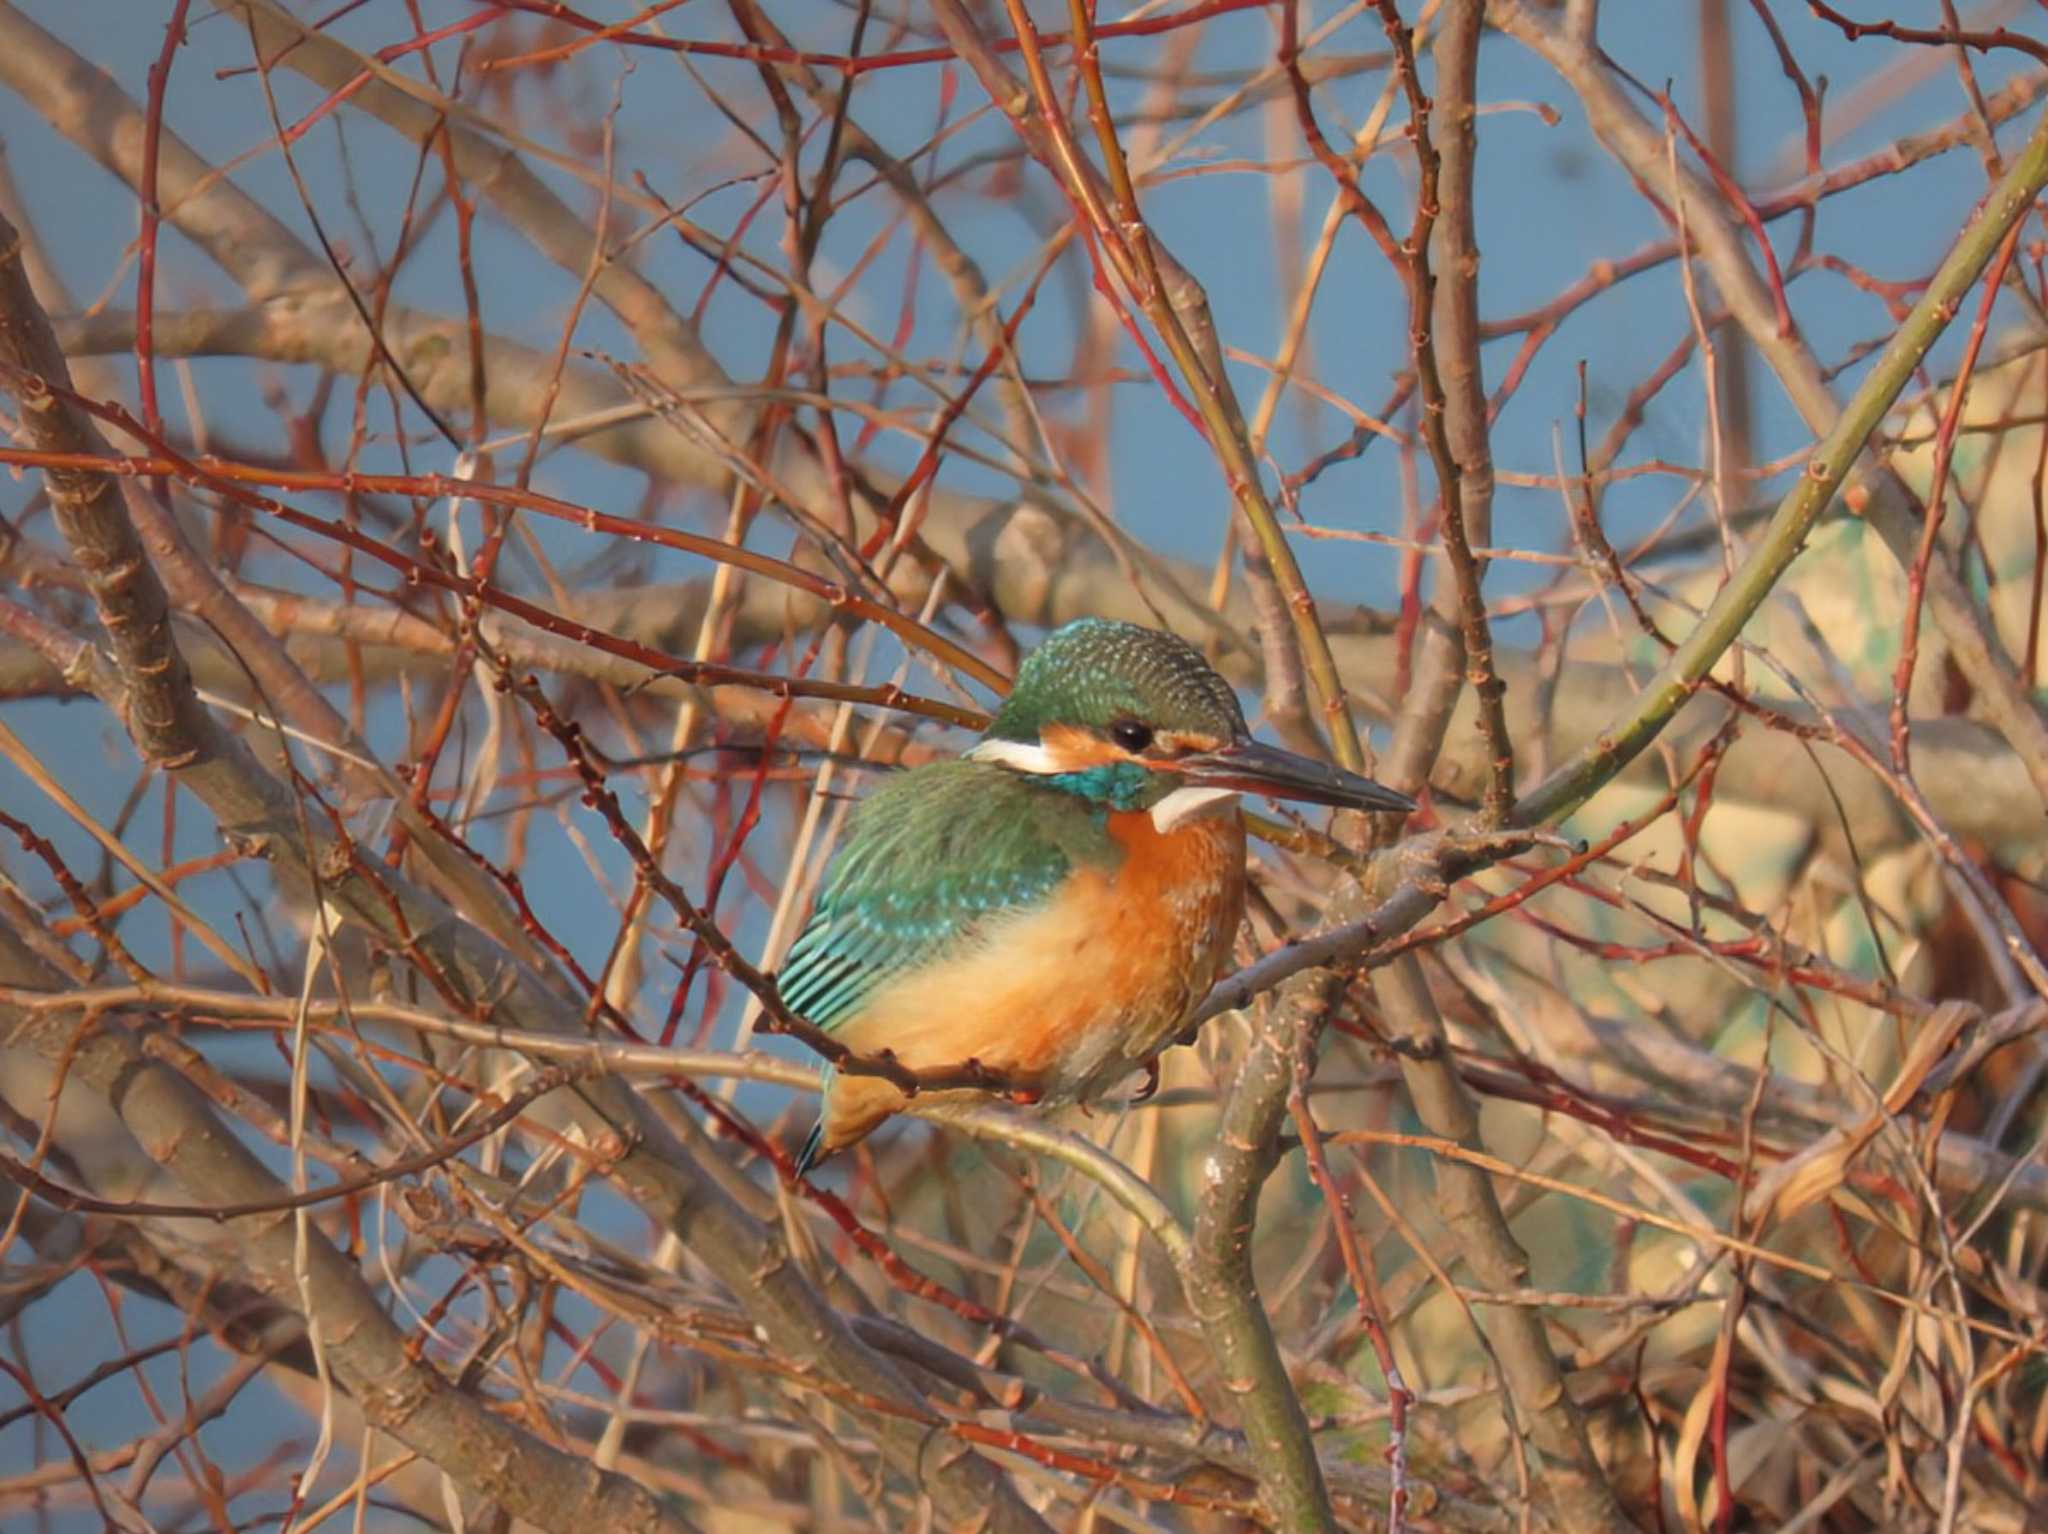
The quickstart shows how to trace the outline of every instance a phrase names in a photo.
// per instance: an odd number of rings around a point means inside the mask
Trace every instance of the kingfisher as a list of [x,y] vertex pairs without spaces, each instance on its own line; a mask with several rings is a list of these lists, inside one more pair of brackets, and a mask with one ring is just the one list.
[[[1244,912],[1246,839],[1238,798],[1245,793],[1372,811],[1414,811],[1415,801],[1372,780],[1253,740],[1232,686],[1180,637],[1130,623],[1082,618],[1053,631],[1027,659],[983,739],[962,757],[900,773],[856,807],[777,981],[785,1003],[861,1056],[884,1053],[916,1072],[980,1066],[1018,1097],[1048,1106],[1093,1100],[1144,1070],[1156,1086],[1157,1056],[1179,1033],[1227,963]],[[888,1079],[826,1068],[820,1118],[798,1156],[796,1175],[862,1139],[909,1101]]]

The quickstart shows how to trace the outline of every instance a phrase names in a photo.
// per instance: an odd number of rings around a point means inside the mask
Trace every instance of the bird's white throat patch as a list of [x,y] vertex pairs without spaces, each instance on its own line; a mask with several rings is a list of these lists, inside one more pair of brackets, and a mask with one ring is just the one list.
[[1169,833],[1184,823],[1235,802],[1239,796],[1239,790],[1224,787],[1190,785],[1175,789],[1151,808],[1150,815],[1156,830],[1163,835]]

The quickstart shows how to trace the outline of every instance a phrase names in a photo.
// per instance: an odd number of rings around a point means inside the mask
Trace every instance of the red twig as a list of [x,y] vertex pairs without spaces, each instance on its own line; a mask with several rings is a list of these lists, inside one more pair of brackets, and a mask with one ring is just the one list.
[[157,193],[165,90],[176,51],[184,41],[190,0],[175,0],[159,56],[148,71],[142,162],[138,188],[141,222],[138,244],[137,295],[135,342],[139,395],[144,419],[152,431],[161,432],[163,425],[156,386],[154,352],[154,304],[161,207]]
[[1388,1499],[1387,1534],[1403,1534],[1408,1499],[1406,1445],[1408,1409],[1412,1399],[1393,1350],[1384,1296],[1353,1228],[1350,1202],[1336,1183],[1327,1162],[1322,1139],[1305,1091],[1312,1061],[1306,1051],[1301,1055],[1288,1107],[1299,1134],[1311,1179],[1321,1191],[1358,1308],[1357,1313],[1381,1370],[1387,1393],[1389,1440],[1387,1454],[1391,1479]]
[[1901,777],[1909,775],[1910,728],[1907,703],[1918,656],[1918,645],[1926,582],[1942,520],[1952,453],[1969,386],[1999,290],[2025,224],[2024,220],[2015,223],[1983,278],[1980,305],[1938,429],[1932,482],[1926,504],[1921,539],[1908,575],[1906,604],[1890,709],[1892,764]]
[[[495,0],[495,11],[525,10],[577,28],[589,34],[571,43],[484,63],[479,70],[497,71],[555,63],[602,41],[669,52],[782,65],[802,65],[854,76],[881,70],[954,62],[958,55],[944,46],[859,56],[809,52],[790,48],[669,37],[630,30],[654,13],[653,9],[617,24],[601,24],[550,0]],[[1097,38],[1159,36],[1233,12],[1268,8],[1281,0],[1203,0],[1174,13],[1100,25],[1093,30]],[[1075,44],[1072,33],[1039,33],[1039,46],[1061,50]],[[1022,45],[1017,38],[993,40],[990,51],[1004,54],[1018,52]]]
[[1661,93],[1657,96],[1668,120],[1685,139],[1710,174],[1722,196],[1739,214],[1750,231],[1765,265],[1774,305],[1778,337],[1793,335],[1794,326],[1778,262],[1762,220],[1747,194],[1685,121],[1667,93]]
[[[1784,73],[1791,82],[1799,98],[1804,128],[1805,171],[1809,178],[1818,178],[1821,172],[1822,125],[1822,93],[1809,80],[1789,46],[1767,0],[1750,0],[1751,8],[1770,36]],[[1800,260],[1810,249],[1816,222],[1815,206],[1810,202],[1803,210],[1799,237],[1792,266],[1797,269]]]
[[[2039,658],[2044,599],[2044,586],[2048,586],[2048,497],[2044,497],[2044,480],[2048,480],[2048,429],[2036,432],[2037,456],[2030,483],[2035,558],[2033,564],[2023,676],[2029,691],[2039,686]],[[2048,273],[2044,273],[2042,262],[2037,256],[2034,261],[2037,293],[2048,294]],[[2048,382],[2048,360],[2042,363],[2044,382]]]
[[[0,461],[39,467],[77,468],[131,476],[170,474],[210,488],[247,507],[365,553],[402,575],[410,585],[430,585],[460,595],[470,594],[548,629],[669,673],[711,676],[731,669],[675,659],[547,613],[542,608],[402,555],[360,532],[241,488],[252,483],[285,489],[394,494],[429,499],[458,495],[497,506],[514,507],[614,537],[677,549],[778,580],[853,616],[881,624],[913,647],[997,690],[1007,690],[1007,679],[969,651],[894,608],[790,563],[725,541],[594,510],[533,492],[434,475],[397,475],[294,471],[232,463],[207,454],[195,460],[178,453],[124,410],[51,388],[55,392],[148,443],[152,457],[110,457],[0,448]],[[913,711],[978,729],[984,717],[972,710],[934,702],[917,703],[893,689],[883,689]],[[815,683],[795,690],[822,696],[848,695],[842,685]],[[880,701],[872,689],[854,689],[868,701]]]
[[1956,46],[1984,51],[2011,49],[2026,53],[2044,63],[2048,63],[2048,45],[2002,26],[1989,31],[1973,31],[1950,28],[1923,28],[1903,27],[1893,21],[1859,22],[1845,16],[1823,0],[1808,0],[1809,7],[1816,16],[1835,25],[1853,42],[1870,35],[1907,43],[1941,47]]

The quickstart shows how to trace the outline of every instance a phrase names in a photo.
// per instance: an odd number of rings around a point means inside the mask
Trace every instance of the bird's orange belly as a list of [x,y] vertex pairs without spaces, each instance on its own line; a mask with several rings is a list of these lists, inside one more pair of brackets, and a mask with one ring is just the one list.
[[[977,946],[886,986],[836,1033],[857,1054],[889,1050],[913,1070],[941,1069],[976,1061],[1017,1087],[1056,1102],[1094,1096],[1124,1078],[1168,1043],[1225,965],[1244,907],[1244,832],[1234,808],[1160,834],[1146,814],[1111,815],[1110,830],[1126,855],[1114,869],[1083,869],[1045,906],[995,926]],[[904,1103],[900,1091],[875,1078],[841,1077],[828,1107],[827,1144],[851,1142]]]

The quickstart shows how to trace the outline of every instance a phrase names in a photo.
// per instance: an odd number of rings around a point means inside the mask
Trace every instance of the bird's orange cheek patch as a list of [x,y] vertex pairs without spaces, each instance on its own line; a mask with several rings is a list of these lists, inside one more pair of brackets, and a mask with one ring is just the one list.
[[1127,755],[1090,731],[1069,725],[1050,724],[1041,729],[1040,744],[1050,762],[1058,772],[1080,771],[1129,759]]

